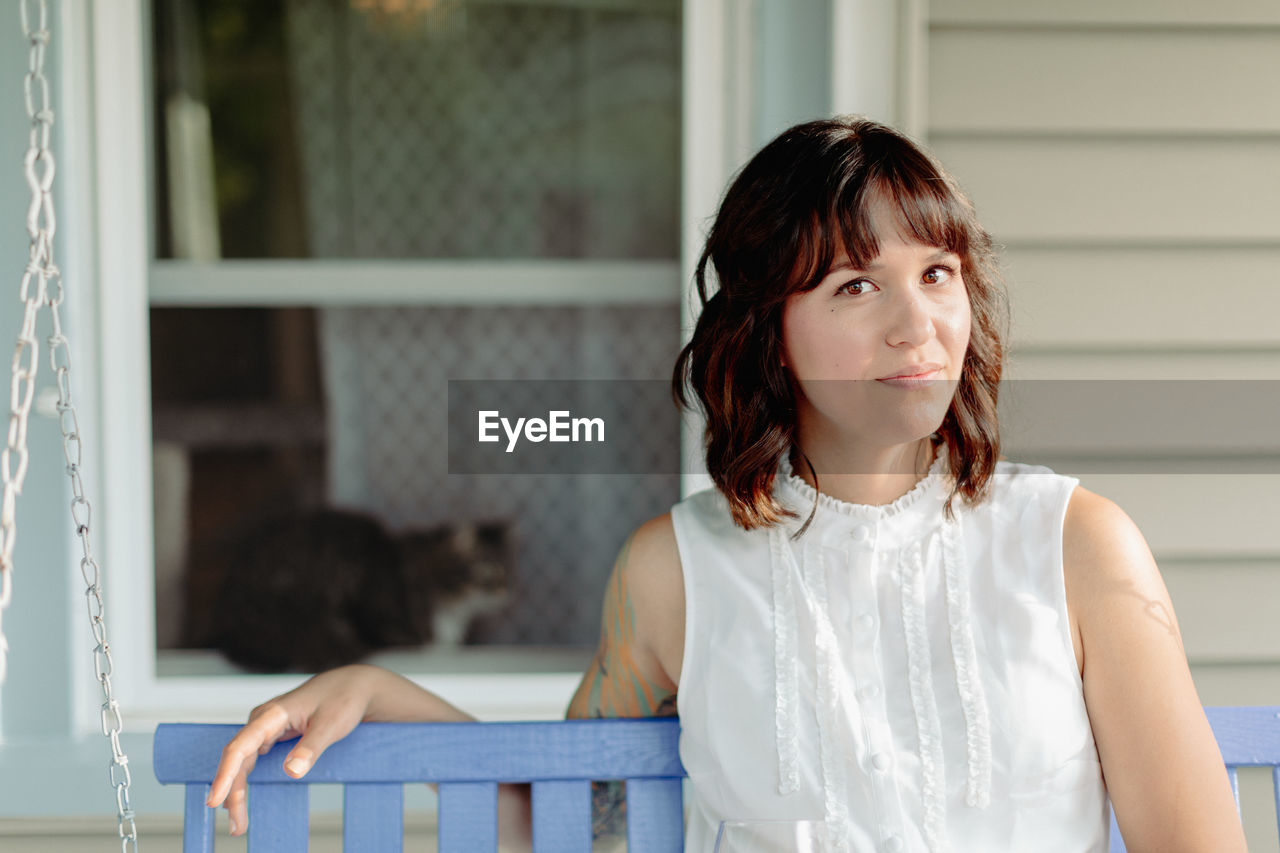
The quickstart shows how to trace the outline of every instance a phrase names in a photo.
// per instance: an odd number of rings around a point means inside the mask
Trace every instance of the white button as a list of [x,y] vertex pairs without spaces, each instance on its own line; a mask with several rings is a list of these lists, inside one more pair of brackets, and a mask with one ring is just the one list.
[[870,528],[864,525],[858,525],[853,530],[850,537],[856,542],[864,542],[868,540],[871,532]]
[[892,853],[903,850],[903,842],[901,838],[897,836],[891,836],[886,838],[883,845],[883,849]]
[[876,685],[873,684],[860,688],[857,693],[858,698],[865,700],[875,697],[879,691]]
[[868,631],[874,627],[874,617],[869,613],[863,613],[855,618],[855,623],[858,629],[862,631]]
[[872,766],[878,771],[884,771],[890,766],[890,760],[888,756],[883,753],[876,753],[871,758]]

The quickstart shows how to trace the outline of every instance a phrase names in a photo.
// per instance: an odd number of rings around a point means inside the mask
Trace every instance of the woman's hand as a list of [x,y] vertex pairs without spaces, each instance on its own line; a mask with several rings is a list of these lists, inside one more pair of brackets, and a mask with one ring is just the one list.
[[248,722],[225,747],[206,802],[211,807],[226,805],[232,835],[242,835],[247,829],[247,777],[258,759],[282,739],[302,736],[284,760],[284,772],[297,779],[303,776],[330,745],[349,734],[361,721],[384,720],[409,721],[458,721],[475,719],[402,677],[374,666],[352,665],[318,674],[293,690],[254,708]]

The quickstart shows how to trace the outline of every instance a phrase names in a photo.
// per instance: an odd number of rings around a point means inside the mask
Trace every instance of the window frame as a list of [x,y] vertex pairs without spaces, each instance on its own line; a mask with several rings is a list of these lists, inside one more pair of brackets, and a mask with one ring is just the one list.
[[[153,305],[335,304],[357,302],[342,286],[350,281],[379,282],[376,290],[360,289],[359,303],[482,304],[493,302],[533,304],[681,303],[683,329],[691,327],[692,311],[688,283],[707,220],[730,173],[747,152],[751,75],[740,72],[749,66],[752,10],[731,0],[687,2],[683,6],[681,262],[623,261],[225,261],[205,263],[153,259],[146,0],[120,0],[91,6],[93,57],[81,82],[94,115],[93,185],[95,291],[83,306],[95,332],[98,362],[95,422],[101,433],[94,445],[102,462],[96,503],[118,690],[128,731],[144,731],[163,720],[238,720],[254,705],[301,682],[300,675],[157,676],[155,619],[148,309]],[[581,675],[578,671],[536,674],[515,672],[492,675],[409,675],[482,719],[560,718]],[[699,446],[700,425],[692,418],[685,421],[683,494],[706,482],[688,448]]]

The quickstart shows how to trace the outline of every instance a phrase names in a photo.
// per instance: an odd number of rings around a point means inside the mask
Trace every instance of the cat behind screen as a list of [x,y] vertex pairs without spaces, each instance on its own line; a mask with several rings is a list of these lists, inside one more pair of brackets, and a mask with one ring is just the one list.
[[498,611],[508,602],[511,558],[510,524],[504,521],[456,522],[421,531],[391,533],[375,518],[364,513],[334,509],[318,509],[272,519],[243,534],[227,550],[226,574],[213,608],[212,646],[243,667],[261,672],[316,671],[354,662],[379,649],[418,645],[455,646],[462,643],[473,617]]

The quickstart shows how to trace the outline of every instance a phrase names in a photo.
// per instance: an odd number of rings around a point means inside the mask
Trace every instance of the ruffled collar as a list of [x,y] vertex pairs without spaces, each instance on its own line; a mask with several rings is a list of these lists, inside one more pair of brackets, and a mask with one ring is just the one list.
[[820,512],[870,522],[883,521],[906,514],[908,510],[929,503],[928,497],[944,497],[951,479],[947,459],[947,444],[941,443],[936,446],[934,459],[924,477],[905,493],[890,503],[882,505],[862,504],[848,502],[817,491],[795,472],[790,461],[790,452],[782,455],[775,478],[775,488],[790,495],[800,505],[795,507],[801,514],[801,518],[794,526],[802,525],[808,517],[816,499]]

